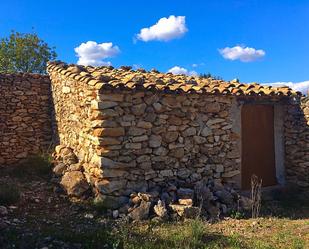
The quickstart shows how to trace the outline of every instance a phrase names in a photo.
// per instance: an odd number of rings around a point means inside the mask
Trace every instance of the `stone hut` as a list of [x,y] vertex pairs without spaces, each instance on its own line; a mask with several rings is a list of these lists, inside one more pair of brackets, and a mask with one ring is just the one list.
[[229,185],[236,189],[249,189],[251,176],[255,174],[263,179],[263,186],[283,185],[290,181],[305,186],[309,185],[308,169],[309,153],[308,137],[309,101],[296,92],[287,87],[276,88],[257,84],[246,84],[159,72],[155,70],[147,71],[141,69],[133,70],[129,67],[86,67],[66,64],[61,62],[49,62],[48,69],[51,81],[55,116],[56,120],[55,132],[61,145],[72,148],[82,166],[81,170],[96,194],[121,201],[134,191],[147,191],[175,180],[182,186],[192,186],[203,178]]

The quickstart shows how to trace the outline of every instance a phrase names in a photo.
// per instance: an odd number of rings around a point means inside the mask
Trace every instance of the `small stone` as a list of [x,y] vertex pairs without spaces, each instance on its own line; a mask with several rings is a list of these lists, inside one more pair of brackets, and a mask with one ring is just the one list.
[[62,89],[62,93],[67,94],[71,92],[71,91],[70,87],[66,86],[63,86]]
[[141,201],[140,205],[136,208],[135,208],[127,215],[133,220],[144,220],[148,218],[151,204],[151,202]]
[[154,211],[157,216],[161,218],[166,218],[168,214],[167,211],[166,206],[164,201],[160,200],[158,200],[158,202],[154,207]]
[[193,219],[197,218],[200,215],[201,211],[199,207],[198,207],[188,206],[190,207],[186,207],[184,210],[184,215],[183,213],[184,218]]
[[83,166],[82,165],[81,163],[74,163],[76,164],[71,164],[68,168],[68,170],[73,171],[81,171]]
[[206,138],[201,136],[194,136],[193,138],[196,144],[202,144],[206,142]]
[[222,203],[229,205],[233,203],[233,195],[229,192],[225,190],[219,190],[214,193],[219,199]]
[[193,200],[191,199],[179,199],[178,202],[179,204],[188,206],[192,206],[193,204]]
[[125,133],[125,131],[123,127],[117,127],[115,128],[98,128],[94,129],[93,134],[94,136],[103,137],[116,137],[123,136]]
[[178,132],[174,132],[170,131],[171,132],[166,132],[163,136],[163,140],[167,143],[171,143],[177,140],[177,139],[179,135],[179,133]]
[[140,121],[137,123],[137,127],[147,129],[153,128],[151,127],[153,126],[151,122]]
[[88,219],[92,219],[95,217],[93,216],[95,215],[88,213],[83,216]]
[[145,113],[145,111],[146,107],[147,107],[145,103],[141,103],[143,104],[140,104],[132,106],[131,110],[133,114],[139,116]]
[[149,147],[154,148],[160,147],[160,146],[162,142],[162,137],[159,135],[151,135],[149,139]]
[[211,113],[216,113],[220,112],[220,104],[216,102],[212,102],[214,103],[210,103],[205,106],[205,111]]
[[196,133],[196,128],[194,127],[190,127],[188,128],[182,132],[183,137],[194,136]]
[[171,149],[169,155],[172,157],[179,158],[183,158],[184,156],[184,148],[174,148],[176,149]]
[[194,191],[192,189],[186,188],[179,188],[177,191],[178,198],[181,199],[193,199],[194,195]]
[[206,137],[212,134],[212,130],[210,128],[206,126],[206,127],[203,128],[201,132],[201,135],[205,137]]
[[163,105],[157,102],[153,103],[153,106],[156,112],[159,113],[163,112],[164,110],[164,109]]
[[223,204],[222,203],[221,208],[223,214],[227,214],[228,210],[227,205]]
[[198,207],[188,206],[176,204],[170,204],[169,207],[181,217],[188,218],[194,218],[198,217],[199,213],[200,213],[200,209]]
[[8,215],[8,211],[6,207],[4,206],[0,206],[0,216],[4,216]]
[[61,163],[57,163],[57,164],[53,169],[54,174],[58,176],[59,176],[63,175],[66,169],[67,169],[67,165],[63,163],[59,162]]
[[122,180],[114,180],[112,181],[107,179],[103,179],[96,183],[96,186],[100,192],[100,193],[105,194],[110,194],[118,190],[125,188],[127,182],[128,181],[124,179]]
[[128,133],[128,135],[133,136],[140,136],[146,133],[146,129],[137,127],[130,127]]
[[216,172],[218,173],[222,173],[224,170],[224,166],[220,164],[218,165],[216,165]]
[[99,99],[103,101],[111,101],[122,102],[124,99],[124,95],[122,94],[108,93],[110,94],[101,94],[99,95]]
[[217,207],[211,204],[210,204],[206,206],[206,210],[210,216],[210,217],[215,218],[217,218],[218,217],[220,213],[220,209]]
[[119,211],[117,210],[113,210],[112,215],[113,218],[116,219],[119,217]]
[[171,170],[161,170],[160,173],[161,176],[165,177],[169,177],[173,176],[173,171]]
[[230,178],[240,174],[240,170],[233,170],[235,171],[231,171],[223,173],[222,176],[224,178]]
[[129,143],[125,144],[125,146],[126,149],[138,150],[142,148],[142,144],[140,143]]

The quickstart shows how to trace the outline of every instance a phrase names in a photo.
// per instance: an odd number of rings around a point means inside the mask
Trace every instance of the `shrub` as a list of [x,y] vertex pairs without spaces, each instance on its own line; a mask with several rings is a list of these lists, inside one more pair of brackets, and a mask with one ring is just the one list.
[[12,176],[21,178],[25,177],[34,176],[46,177],[47,176],[51,173],[52,164],[51,163],[51,159],[50,155],[46,154],[40,154],[36,155],[30,156],[22,162],[16,167],[11,172]]

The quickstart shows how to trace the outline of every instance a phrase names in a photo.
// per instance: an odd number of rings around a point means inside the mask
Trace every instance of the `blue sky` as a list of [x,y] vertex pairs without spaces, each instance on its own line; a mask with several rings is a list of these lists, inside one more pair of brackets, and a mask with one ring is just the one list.
[[[98,44],[112,42],[113,53],[103,55],[100,61],[111,62],[113,66],[128,65],[140,66],[147,69],[156,68],[164,73],[177,65],[188,73],[194,71],[198,73],[211,73],[222,77],[227,80],[238,78],[244,82],[298,82],[309,81],[309,0],[247,1],[150,1],[76,1],[21,1],[11,0],[0,2],[0,37],[7,36],[12,29],[21,32],[29,32],[33,29],[40,37],[56,48],[58,59],[71,63],[76,63],[78,58],[74,49],[84,43],[92,40]],[[157,23],[162,18],[168,18],[172,15],[179,17],[185,17],[181,24],[186,30],[172,32],[167,41],[160,37],[160,28],[164,28],[164,23],[156,29],[148,31],[148,36],[150,40],[138,38],[142,28],[149,28]],[[246,47],[253,49],[253,58],[249,57],[249,61],[244,60],[236,51],[239,47],[241,54],[249,51]],[[225,57],[222,52],[224,48],[229,48]],[[158,37],[150,32],[159,32]],[[107,55],[114,55],[110,59]]]

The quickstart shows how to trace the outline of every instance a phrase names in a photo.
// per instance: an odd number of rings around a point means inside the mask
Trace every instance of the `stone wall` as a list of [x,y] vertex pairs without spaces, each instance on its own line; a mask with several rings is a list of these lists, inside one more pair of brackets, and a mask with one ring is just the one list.
[[286,158],[285,164],[286,168],[286,174],[287,182],[292,184],[296,184],[302,187],[309,187],[309,97],[303,97],[300,102],[298,101],[291,101],[287,113],[285,121],[285,136]]
[[102,90],[100,83],[83,76],[83,68],[74,66],[65,69],[51,64],[48,68],[52,83],[53,97],[60,144],[72,148],[77,156],[82,167],[82,171],[97,194],[107,196],[126,196],[135,191],[148,191],[167,182],[176,181],[184,186],[191,186],[203,178],[213,179],[218,182],[225,182],[235,187],[239,187],[240,168],[239,129],[235,129],[235,111],[238,111],[235,96],[221,96],[202,94],[169,94],[157,91],[109,90]]
[[92,161],[95,165],[101,165],[104,174],[93,176],[98,180],[95,184],[104,194],[119,195],[127,195],[135,191],[145,191],[173,180],[184,186],[192,186],[203,178],[214,179],[219,182],[223,181],[234,185],[240,182],[234,178],[240,174],[240,155],[238,144],[239,134],[233,132],[233,116],[231,110],[235,101],[234,97],[187,94],[170,94],[146,92],[123,92],[119,93],[113,92],[106,92],[100,95],[92,104],[94,110],[99,110],[101,114],[100,121],[96,119],[97,125],[93,131],[99,143],[96,147],[97,154]]
[[51,141],[50,114],[50,81],[48,76],[33,74],[0,74],[0,160],[0,164],[2,165],[15,163],[31,154],[34,154],[46,150]]
[[65,76],[66,70],[54,70],[54,68],[51,64],[48,68],[52,83],[52,95],[54,106],[54,132],[56,139],[55,143],[65,145],[73,149],[75,154],[76,154],[81,162],[88,162],[95,152],[93,151],[94,146],[92,140],[92,126],[93,114],[91,108],[91,102],[97,94],[98,90],[79,79],[82,77],[79,74],[75,80],[73,74],[71,77]]

